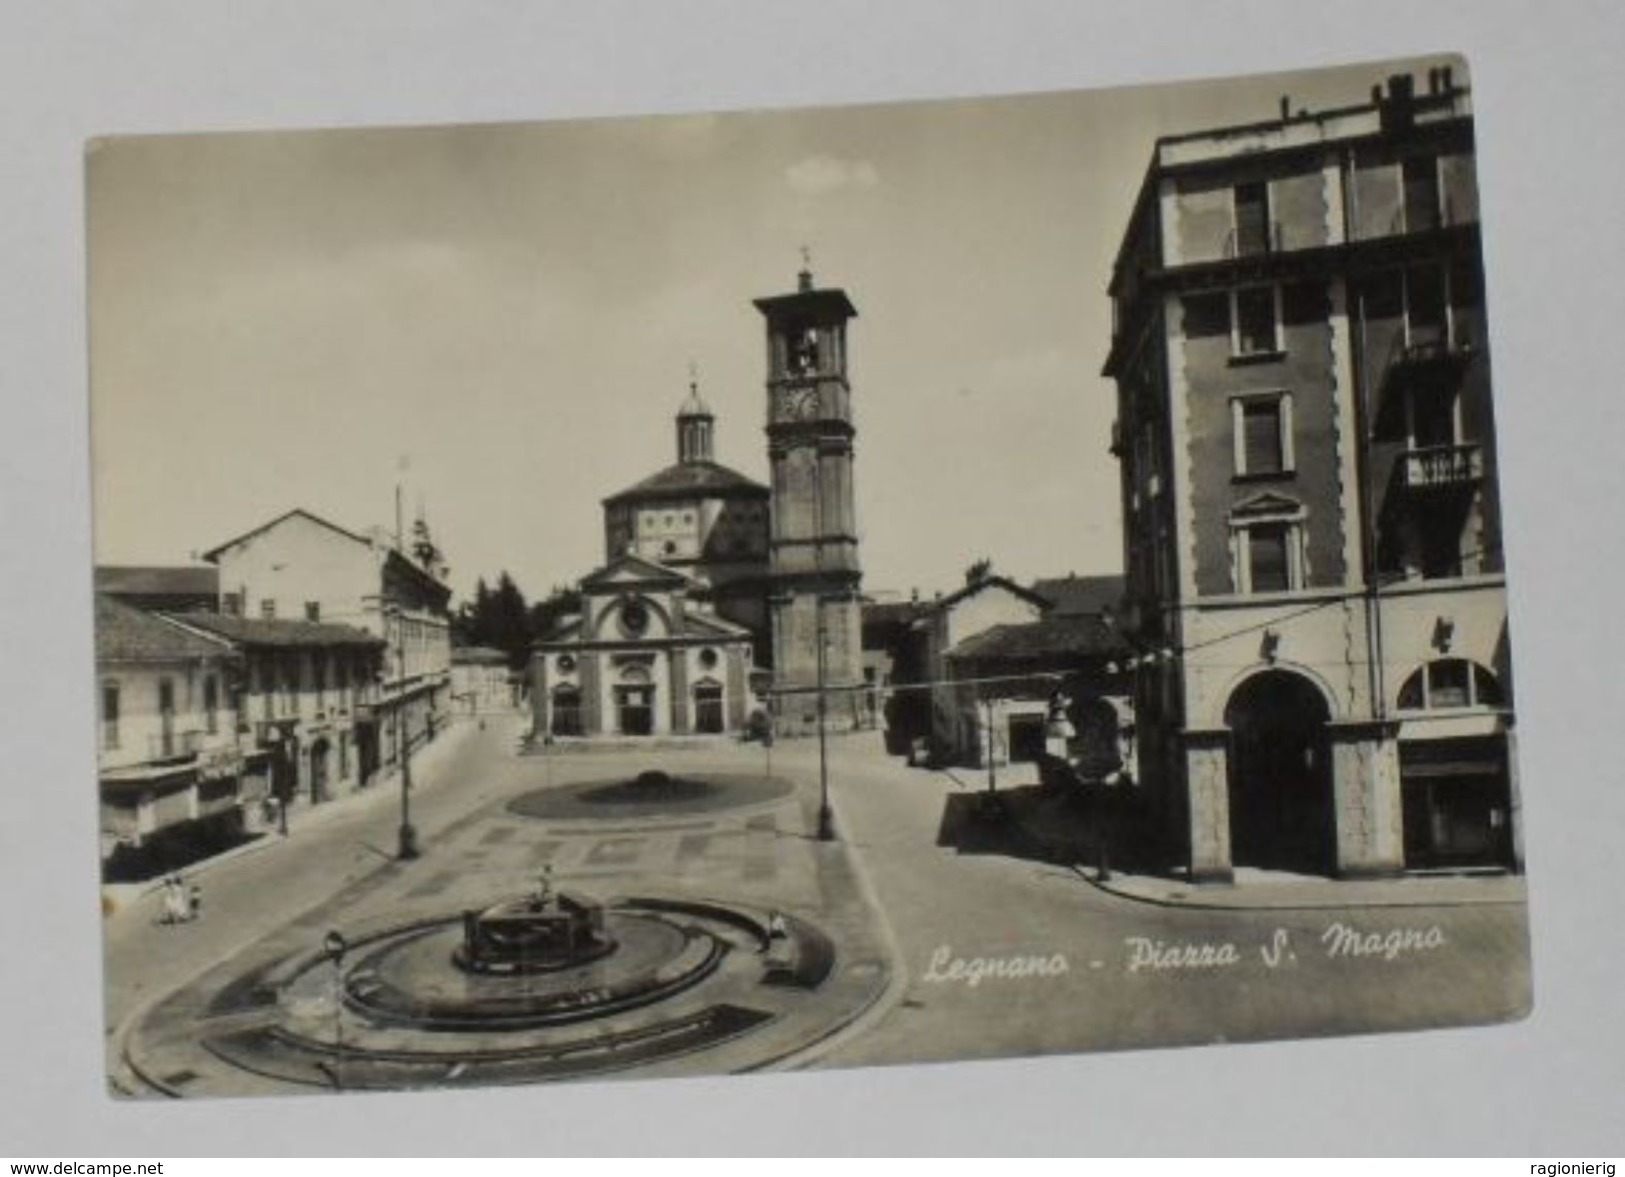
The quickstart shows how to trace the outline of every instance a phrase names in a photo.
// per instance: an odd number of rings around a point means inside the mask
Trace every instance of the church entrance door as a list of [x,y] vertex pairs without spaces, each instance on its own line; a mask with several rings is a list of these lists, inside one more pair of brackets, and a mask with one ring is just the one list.
[[701,683],[694,688],[695,718],[695,731],[701,734],[721,734],[724,729],[723,690],[720,685],[713,683]]
[[615,690],[620,732],[625,735],[644,736],[652,734],[653,728],[655,688],[651,685],[617,686]]

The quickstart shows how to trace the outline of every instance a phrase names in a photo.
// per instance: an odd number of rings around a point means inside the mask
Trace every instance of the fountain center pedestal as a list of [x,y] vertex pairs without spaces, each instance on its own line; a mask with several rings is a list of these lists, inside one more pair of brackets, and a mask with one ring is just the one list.
[[549,972],[580,966],[611,954],[617,943],[605,930],[604,907],[600,902],[581,894],[544,888],[534,896],[503,902],[479,912],[464,911],[462,943],[452,952],[455,964],[466,971],[481,974],[517,974]]

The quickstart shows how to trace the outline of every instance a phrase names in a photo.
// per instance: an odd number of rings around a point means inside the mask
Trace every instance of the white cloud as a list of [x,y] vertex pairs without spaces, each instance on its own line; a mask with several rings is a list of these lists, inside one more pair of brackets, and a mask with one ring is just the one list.
[[822,154],[805,157],[787,169],[785,175],[790,188],[800,195],[813,197],[826,195],[844,188],[865,189],[875,187],[881,180],[873,163],[863,160],[848,160]]

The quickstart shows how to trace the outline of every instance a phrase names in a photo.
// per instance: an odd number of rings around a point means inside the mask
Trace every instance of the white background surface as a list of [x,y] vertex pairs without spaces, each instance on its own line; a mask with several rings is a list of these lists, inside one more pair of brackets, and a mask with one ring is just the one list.
[[[1613,360],[1621,335],[1621,52],[1625,22],[1611,3],[1310,3],[814,2],[461,2],[27,2],[0,7],[0,534],[6,546],[0,588],[0,789],[0,958],[0,1153],[15,1157],[721,1151],[1058,1151],[1091,1153],[1495,1153],[1560,1157],[1625,1151],[1618,1118],[1625,1082],[1620,846],[1625,829],[1625,780],[1616,755],[1625,699],[1621,608],[1622,392]],[[1448,51],[1465,52],[1473,69],[1503,471],[1535,953],[1536,1015],[1518,1026],[1442,1033],[932,1067],[432,1094],[169,1105],[115,1103],[103,1093],[96,868],[82,175],[83,140],[112,133],[488,121],[851,102],[1088,87],[1313,66]],[[239,453],[195,453],[199,482],[228,477]]]

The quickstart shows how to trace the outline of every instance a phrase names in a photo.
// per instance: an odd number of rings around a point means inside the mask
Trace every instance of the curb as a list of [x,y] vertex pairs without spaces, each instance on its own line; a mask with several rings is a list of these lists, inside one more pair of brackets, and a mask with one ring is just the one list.
[[[204,874],[216,867],[284,843],[300,829],[327,820],[334,820],[360,803],[358,799],[371,799],[383,792],[399,788],[400,775],[397,771],[364,788],[358,788],[317,806],[305,808],[290,819],[288,833],[284,835],[274,828],[262,830],[251,840],[195,862],[181,870],[162,872],[152,879],[140,882],[105,884],[100,886],[101,914],[104,920],[118,917],[148,896],[161,890],[166,875],[178,873],[188,878]],[[439,740],[420,747],[413,757],[414,767],[418,769],[425,754],[450,747],[450,738],[459,733],[467,733],[471,728],[454,721]],[[436,787],[437,781],[431,777],[424,785],[414,785],[414,789]]]
[[1253,911],[1300,911],[1333,910],[1354,907],[1399,909],[1450,906],[1519,906],[1527,902],[1520,878],[1517,896],[1496,895],[1492,897],[1456,896],[1427,899],[1423,897],[1386,899],[1335,894],[1336,882],[1303,884],[1303,889],[1319,893],[1325,888],[1333,888],[1332,893],[1326,894],[1325,901],[1311,902],[1292,897],[1272,901],[1240,902],[1214,901],[1197,892],[1177,898],[1148,895],[1100,881],[1074,868],[1083,881],[1100,892],[1127,901],[1170,909],[1194,910]]
[[[889,959],[888,980],[866,1002],[819,1039],[788,1051],[751,1068],[745,1072],[766,1073],[800,1071],[816,1064],[827,1055],[854,1040],[885,1016],[903,999],[912,981],[888,914],[880,901],[862,857],[852,843],[844,837],[840,840],[841,853],[848,863],[861,900],[879,924],[879,947]],[[835,829],[850,832],[851,827],[841,820],[832,798],[831,805]]]

